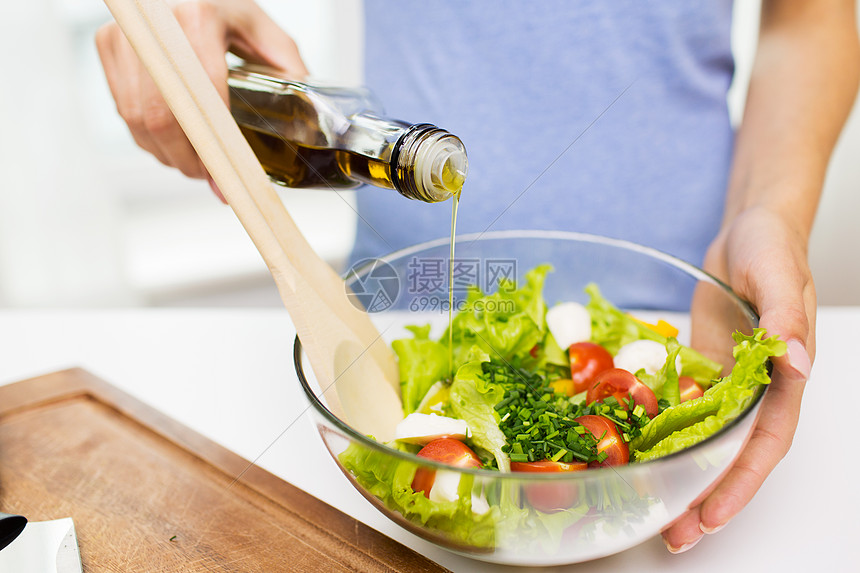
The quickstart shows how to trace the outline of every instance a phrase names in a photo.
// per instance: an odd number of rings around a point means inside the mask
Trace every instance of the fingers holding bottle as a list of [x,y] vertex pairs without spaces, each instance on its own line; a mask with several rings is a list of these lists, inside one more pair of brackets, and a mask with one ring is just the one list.
[[[229,105],[227,81],[228,70],[225,55],[229,50],[250,61],[276,67],[295,77],[305,77],[307,72],[294,41],[251,0],[184,1],[175,5],[173,11],[188,40],[223,100]],[[97,30],[96,43],[109,87],[116,103],[117,111],[126,123],[137,145],[154,155],[161,163],[178,169],[188,177],[209,179],[206,170],[151,78],[117,24],[112,22]]]

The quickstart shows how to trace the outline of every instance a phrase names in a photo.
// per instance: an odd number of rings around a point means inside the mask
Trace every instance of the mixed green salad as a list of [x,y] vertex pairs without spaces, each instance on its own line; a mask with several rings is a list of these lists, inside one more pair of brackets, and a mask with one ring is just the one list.
[[[543,265],[528,272],[522,285],[502,280],[496,292],[488,295],[475,286],[469,290],[463,308],[454,318],[450,329],[438,339],[430,339],[430,325],[408,327],[413,337],[392,342],[399,364],[404,418],[390,447],[461,468],[469,467],[508,472],[570,472],[651,461],[689,447],[714,434],[749,406],[761,386],[769,383],[767,360],[785,352],[785,344],[757,328],[750,334],[734,333],[734,364],[728,376],[720,377],[724,366],[677,342],[677,330],[662,320],[650,325],[611,305],[594,285],[587,286],[588,304],[563,303],[548,309],[541,291],[551,267]],[[445,533],[453,540],[473,546],[492,547],[500,522],[516,530],[526,520],[537,537],[555,539],[573,523],[603,503],[637,504],[637,495],[630,486],[572,493],[555,487],[514,490],[478,488],[475,474],[431,470],[353,443],[338,459],[366,491],[411,520]]]

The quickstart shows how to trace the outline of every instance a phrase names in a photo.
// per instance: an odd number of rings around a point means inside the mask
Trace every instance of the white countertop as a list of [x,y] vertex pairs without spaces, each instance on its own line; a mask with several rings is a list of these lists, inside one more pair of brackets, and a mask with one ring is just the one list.
[[[295,333],[285,310],[164,310],[144,309],[95,311],[29,310],[0,310],[0,385],[72,366],[80,366],[290,482],[455,571],[503,571],[508,569],[462,558],[428,544],[387,520],[351,487],[330,458],[306,413],[307,405],[292,367],[292,344]],[[860,560],[860,543],[856,542],[857,518],[860,513],[860,462],[851,438],[858,433],[857,407],[860,403],[860,377],[851,362],[860,351],[860,307],[826,307],[819,310],[817,359],[807,388],[800,423],[791,452],[771,475],[753,502],[720,533],[707,537],[690,552],[675,557],[666,551],[659,536],[616,556],[556,570],[564,571],[750,571],[843,571],[855,568]]]

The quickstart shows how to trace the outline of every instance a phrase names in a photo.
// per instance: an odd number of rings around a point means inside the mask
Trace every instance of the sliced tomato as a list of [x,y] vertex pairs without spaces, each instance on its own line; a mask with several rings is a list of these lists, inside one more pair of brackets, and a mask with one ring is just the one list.
[[614,396],[619,403],[626,408],[626,401],[631,396],[635,404],[643,406],[650,418],[658,414],[658,402],[654,393],[650,388],[641,382],[632,374],[626,370],[613,368],[599,374],[592,385],[588,390],[586,396],[586,403],[589,404],[603,400],[610,396]]
[[[478,457],[473,450],[459,440],[451,438],[440,438],[431,441],[420,450],[417,455],[424,458],[461,468],[478,467],[482,465]],[[412,482],[412,489],[416,492],[423,492],[428,499],[435,479],[436,470],[420,467],[416,472]]]
[[576,393],[575,390],[575,386],[573,380],[569,379],[557,379],[550,382],[549,385],[553,390],[554,392],[568,396],[572,396]]
[[[540,511],[547,513],[568,509],[576,504],[579,498],[579,490],[580,484],[560,482],[551,482],[547,483],[534,483],[524,484],[523,491],[526,499],[531,506]],[[548,473],[573,472],[587,469],[587,464],[580,462],[567,463],[546,460],[533,462],[511,462],[511,472]]]
[[608,351],[598,344],[590,342],[578,342],[570,346],[568,350],[570,360],[571,376],[574,383],[574,394],[587,390],[592,384],[595,378],[602,372],[614,367],[613,357]]
[[557,462],[549,460],[532,462],[511,462],[511,471],[516,472],[550,473],[579,471],[587,469],[587,464],[583,462],[574,462],[570,463],[562,462]]
[[583,425],[595,438],[598,442],[597,447],[598,453],[606,452],[607,456],[603,462],[594,461],[589,463],[589,467],[603,467],[628,464],[629,458],[629,446],[622,439],[614,422],[602,416],[594,415],[584,415],[574,420]]
[[693,399],[698,398],[703,396],[704,392],[702,388],[692,377],[682,376],[679,379],[680,401],[682,402]]

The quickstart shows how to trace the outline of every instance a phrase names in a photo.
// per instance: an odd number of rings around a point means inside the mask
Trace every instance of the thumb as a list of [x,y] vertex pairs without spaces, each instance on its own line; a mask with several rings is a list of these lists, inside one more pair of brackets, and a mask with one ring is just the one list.
[[777,336],[787,344],[787,352],[782,356],[774,359],[775,368],[787,379],[802,382],[808,379],[814,354],[814,331],[816,300],[814,285],[804,262],[791,261],[792,256],[788,255],[784,258],[777,256],[771,257],[765,261],[761,261],[755,277],[751,277],[753,300],[760,314],[760,325],[767,330],[769,336]]
[[767,330],[768,336],[777,336],[788,344],[788,353],[772,360],[778,372],[786,380],[805,382],[809,375],[815,351],[816,294],[807,259],[807,236],[794,230],[784,219],[770,209],[746,209],[727,226],[710,251],[708,262],[717,275],[726,278],[738,295],[752,303],[760,317],[760,325]]

